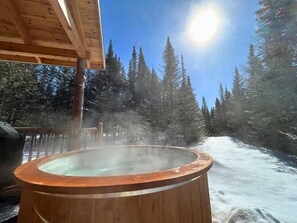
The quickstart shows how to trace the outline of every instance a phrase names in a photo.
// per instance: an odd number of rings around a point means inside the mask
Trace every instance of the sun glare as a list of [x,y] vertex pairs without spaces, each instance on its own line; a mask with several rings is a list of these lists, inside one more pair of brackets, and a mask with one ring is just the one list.
[[191,20],[189,30],[191,38],[199,43],[204,43],[208,42],[213,38],[217,31],[219,26],[219,20],[217,15],[214,11],[209,9],[204,9],[206,10],[201,11]]

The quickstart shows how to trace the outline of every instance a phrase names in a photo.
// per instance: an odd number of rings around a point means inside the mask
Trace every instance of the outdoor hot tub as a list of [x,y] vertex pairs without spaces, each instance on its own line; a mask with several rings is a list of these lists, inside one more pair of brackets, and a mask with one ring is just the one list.
[[90,223],[94,222],[111,223],[117,222],[122,223],[146,222],[151,223],[172,223],[176,222],[211,223],[211,216],[209,194],[208,189],[207,172],[213,163],[211,157],[198,149],[187,149],[178,147],[156,146],[116,146],[76,151],[48,157],[37,159],[22,165],[16,169],[14,173],[17,184],[23,187],[18,222],[83,222]]

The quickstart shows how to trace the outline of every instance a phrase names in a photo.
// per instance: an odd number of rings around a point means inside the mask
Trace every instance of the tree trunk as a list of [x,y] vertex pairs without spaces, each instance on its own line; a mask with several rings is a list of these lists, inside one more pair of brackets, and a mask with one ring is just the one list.
[[68,150],[75,150],[80,149],[80,140],[81,136],[82,120],[83,111],[84,93],[85,69],[86,62],[85,58],[78,58],[77,61],[77,70],[75,78],[74,96],[71,115],[71,132],[70,139],[68,147]]

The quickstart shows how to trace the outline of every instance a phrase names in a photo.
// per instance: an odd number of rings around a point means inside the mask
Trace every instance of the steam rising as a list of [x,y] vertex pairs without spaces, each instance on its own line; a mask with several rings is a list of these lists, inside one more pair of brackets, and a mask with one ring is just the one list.
[[81,153],[77,153],[65,156],[48,162],[39,167],[41,170],[52,174],[72,176],[113,176],[148,173],[161,171],[176,168],[192,162],[197,159],[197,155],[194,153],[189,151],[178,149],[162,147],[141,147],[134,146],[136,147],[127,147],[105,148],[93,150],[87,150]]

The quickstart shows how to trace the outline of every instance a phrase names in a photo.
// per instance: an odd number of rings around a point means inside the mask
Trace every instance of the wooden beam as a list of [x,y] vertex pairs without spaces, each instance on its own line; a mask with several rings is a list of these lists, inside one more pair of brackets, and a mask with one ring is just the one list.
[[[28,45],[33,45],[33,42],[29,32],[20,14],[17,10],[13,4],[11,0],[2,0],[2,1],[4,5],[4,10],[6,9],[8,13],[7,13],[10,17],[13,23],[16,27],[19,33],[22,38],[23,42]],[[35,57],[36,61],[40,64],[42,63],[41,58],[37,57]]]
[[40,57],[38,62],[36,57],[21,56],[15,55],[1,54],[0,52],[0,61],[17,61],[22,63],[43,64],[47,64],[49,65],[60,66],[75,67],[76,65],[76,61],[72,59],[72,61],[59,60],[44,58],[40,59]]
[[66,0],[67,5],[70,12],[72,16],[77,27],[78,32],[80,37],[81,37],[82,42],[86,50],[87,48],[85,36],[83,29],[81,18],[78,6],[78,0]]
[[20,14],[16,9],[11,0],[2,0],[3,8],[5,11],[6,9],[13,23],[16,27],[23,40],[25,44],[31,45],[32,44],[32,40],[30,36],[29,32],[23,20],[20,15]]
[[81,36],[80,35],[76,24],[72,16],[67,4],[64,0],[47,0],[49,1],[59,20],[61,24],[69,39],[77,53],[79,57],[89,59],[86,57],[87,55],[86,49]]
[[[81,37],[83,45],[84,45],[85,49],[87,49],[87,47],[85,35],[83,29],[82,21],[81,20],[81,16],[79,11],[78,0],[65,0],[67,4],[69,10],[73,18],[76,25],[77,25],[77,29],[80,37]],[[91,68],[91,64],[90,59],[86,58],[86,65],[89,70]]]
[[9,61],[17,61],[27,63],[36,63],[36,59],[33,57],[27,57],[14,55],[0,54],[0,60]]
[[71,67],[76,67],[76,61],[73,60],[73,61],[58,60],[43,58],[42,61],[43,64],[47,64],[54,65]]
[[99,15],[98,20],[99,18],[99,36],[101,37],[100,40],[101,41],[100,44],[99,48],[101,48],[100,55],[101,53],[101,57],[102,65],[100,68],[101,69],[105,69],[106,66],[105,61],[105,56],[103,46],[104,46],[103,37],[102,24],[101,17],[100,4],[99,2],[100,0],[96,1],[95,1],[97,13]]
[[28,45],[12,43],[2,42],[0,42],[0,54],[16,55],[32,57],[49,58],[56,59],[60,58],[60,59],[64,60],[68,58],[73,58],[73,59],[77,58],[77,54],[76,51],[72,50],[63,49],[57,48],[45,47]]

